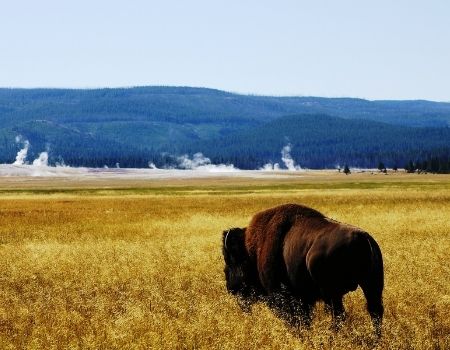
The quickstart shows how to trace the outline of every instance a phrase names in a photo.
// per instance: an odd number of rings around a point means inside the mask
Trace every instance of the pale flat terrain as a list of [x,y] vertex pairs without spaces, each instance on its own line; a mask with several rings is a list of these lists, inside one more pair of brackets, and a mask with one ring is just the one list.
[[[204,349],[366,349],[376,347],[380,349],[450,349],[450,175],[437,175],[360,173],[348,175],[325,171],[303,173],[273,178],[229,177],[151,179],[110,178],[0,177],[0,348],[58,349],[62,348],[147,349],[199,348]],[[221,252],[221,231],[229,227],[245,226],[253,214],[262,209],[286,202],[302,203],[314,207],[332,218],[361,227],[371,233],[380,244],[385,259],[385,319],[382,340],[376,345],[361,290],[347,295],[344,302],[349,316],[339,334],[330,331],[331,318],[319,303],[311,330],[291,330],[263,304],[256,305],[250,314],[243,313],[232,296],[226,293]]]
[[[333,186],[348,187],[350,183],[359,184],[373,184],[378,187],[388,185],[392,182],[397,183],[419,184],[450,183],[450,175],[422,174],[409,174],[402,171],[395,172],[389,171],[387,175],[375,170],[360,170],[349,175],[340,173],[336,170],[278,171],[268,171],[242,170],[234,172],[213,172],[190,170],[163,170],[135,169],[100,169],[94,172],[87,168],[69,168],[68,173],[63,172],[64,176],[52,167],[45,167],[55,172],[50,176],[41,176],[42,171],[34,175],[30,172],[25,175],[0,176],[0,190],[19,189],[78,189],[123,188],[152,188],[185,187],[193,186],[203,188],[221,186],[234,188],[238,186],[261,186],[296,185],[302,187],[313,185],[315,188],[319,184],[326,186]],[[8,170],[12,166],[7,166]]]

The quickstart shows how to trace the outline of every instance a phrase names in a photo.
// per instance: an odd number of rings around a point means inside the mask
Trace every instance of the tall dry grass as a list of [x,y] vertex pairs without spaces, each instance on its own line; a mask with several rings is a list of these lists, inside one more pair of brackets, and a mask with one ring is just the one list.
[[[96,195],[95,191],[84,194],[26,194],[4,195],[0,200],[0,348],[5,349],[255,349],[338,349],[372,348],[389,349],[449,349],[450,344],[450,191],[447,186],[427,186],[405,189],[400,185],[384,188],[362,189],[278,189],[202,192],[190,191],[173,194],[122,194]],[[291,330],[263,304],[257,304],[250,313],[243,313],[234,299],[225,290],[221,252],[221,231],[228,227],[246,225],[252,215],[259,210],[285,202],[296,202],[309,205],[338,220],[359,226],[372,233],[381,246],[385,262],[385,317],[382,341],[375,343],[363,296],[359,289],[345,297],[344,303],[349,316],[340,332],[336,334],[330,330],[331,318],[320,303],[316,308],[313,325],[310,330]]]

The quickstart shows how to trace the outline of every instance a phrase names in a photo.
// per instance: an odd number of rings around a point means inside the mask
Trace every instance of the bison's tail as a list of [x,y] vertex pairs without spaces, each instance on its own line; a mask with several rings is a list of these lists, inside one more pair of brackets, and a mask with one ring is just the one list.
[[383,310],[382,294],[384,286],[384,276],[383,261],[381,251],[375,240],[368,234],[366,234],[366,239],[370,254],[369,253],[370,261],[368,271],[362,278],[360,284],[367,301],[367,308],[372,319],[377,336],[381,335],[381,325],[384,309]]

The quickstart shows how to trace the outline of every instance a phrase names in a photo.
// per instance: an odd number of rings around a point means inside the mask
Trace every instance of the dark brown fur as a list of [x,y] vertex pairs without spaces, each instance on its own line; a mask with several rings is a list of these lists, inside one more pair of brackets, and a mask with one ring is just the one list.
[[332,311],[336,327],[345,315],[342,301],[343,295],[361,286],[366,297],[368,310],[372,318],[377,334],[381,333],[381,322],[383,314],[382,296],[383,284],[383,263],[380,249],[374,239],[367,233],[356,227],[340,223],[326,217],[314,209],[295,204],[286,204],[257,213],[245,229],[236,228],[224,233],[224,255],[226,262],[226,271],[227,287],[230,292],[241,294],[245,296],[254,295],[276,296],[277,301],[282,295],[282,309],[286,310],[286,304],[289,313],[298,313],[306,323],[310,322],[311,310],[316,301],[323,300]]

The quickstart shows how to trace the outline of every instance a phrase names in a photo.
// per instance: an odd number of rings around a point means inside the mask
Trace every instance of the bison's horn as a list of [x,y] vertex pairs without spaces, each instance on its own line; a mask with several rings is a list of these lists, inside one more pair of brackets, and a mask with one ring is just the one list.
[[227,251],[227,239],[231,229],[228,229],[228,231],[226,233],[224,241],[224,246]]

